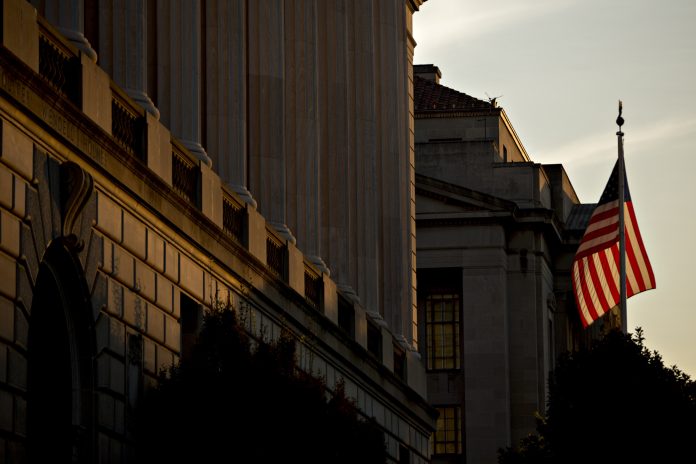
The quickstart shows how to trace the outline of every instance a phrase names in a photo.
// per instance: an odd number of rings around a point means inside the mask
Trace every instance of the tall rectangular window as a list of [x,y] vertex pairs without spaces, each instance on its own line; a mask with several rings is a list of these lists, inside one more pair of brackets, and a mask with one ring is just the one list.
[[433,441],[434,447],[434,454],[438,455],[447,454],[462,454],[461,421],[461,409],[457,406],[444,406],[437,408],[439,415],[436,426],[436,430]]
[[425,356],[427,369],[432,370],[460,369],[461,365],[461,315],[462,311],[461,302],[461,268],[447,268],[445,269],[424,269],[418,271],[418,297],[421,317],[424,321],[425,339]]
[[406,354],[405,350],[395,344],[393,350],[394,374],[400,379],[405,382],[407,381],[406,367],[407,363],[406,358]]
[[426,325],[427,365],[428,369],[458,369],[460,365],[459,339],[460,323],[460,299],[458,294],[443,294],[435,293],[427,296],[425,301],[426,313]]
[[203,316],[202,306],[194,300],[182,292],[180,294],[180,305],[181,317],[180,321],[181,327],[181,353],[182,359],[186,360],[190,359],[202,324]]
[[378,360],[382,360],[382,340],[381,331],[379,327],[374,323],[368,321],[367,326],[367,347],[368,351],[374,355]]
[[338,297],[338,326],[346,332],[351,338],[355,339],[355,311],[352,303],[339,294]]

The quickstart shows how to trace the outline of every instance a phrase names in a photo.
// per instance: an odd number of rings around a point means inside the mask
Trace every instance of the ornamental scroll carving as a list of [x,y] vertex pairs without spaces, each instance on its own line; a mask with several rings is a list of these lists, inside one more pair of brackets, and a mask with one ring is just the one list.
[[84,208],[92,194],[94,186],[93,178],[74,162],[66,161],[60,165],[60,196],[62,224],[61,230],[63,238],[74,245],[78,252],[82,249],[83,243],[79,242],[74,229],[78,216]]

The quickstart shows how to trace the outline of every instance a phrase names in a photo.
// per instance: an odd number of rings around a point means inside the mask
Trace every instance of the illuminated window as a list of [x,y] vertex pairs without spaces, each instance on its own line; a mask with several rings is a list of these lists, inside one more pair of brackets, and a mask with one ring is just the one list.
[[461,427],[461,412],[460,407],[455,406],[453,407],[436,407],[439,413],[433,442],[434,446],[434,454],[462,454]]
[[460,298],[459,294],[447,293],[429,293],[425,299],[427,365],[428,369],[458,369],[460,365]]
[[421,337],[426,342],[421,345],[424,349],[422,354],[425,359],[427,370],[443,370],[460,369],[461,365],[462,271],[462,268],[442,268],[438,269],[418,269],[418,301]]

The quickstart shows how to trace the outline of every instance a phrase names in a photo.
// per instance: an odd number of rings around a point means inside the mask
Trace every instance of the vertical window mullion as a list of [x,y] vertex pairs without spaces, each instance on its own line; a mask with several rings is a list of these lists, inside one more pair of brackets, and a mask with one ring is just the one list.
[[460,343],[460,317],[459,313],[460,301],[460,295],[448,293],[439,294],[433,293],[427,296],[425,301],[426,323],[426,345],[428,349],[427,358],[427,369],[458,369],[460,365],[460,356],[461,352]]

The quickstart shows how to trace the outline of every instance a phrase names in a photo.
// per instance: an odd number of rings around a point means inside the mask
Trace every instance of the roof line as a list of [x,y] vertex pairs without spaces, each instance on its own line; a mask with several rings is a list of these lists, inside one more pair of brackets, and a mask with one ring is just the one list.
[[502,107],[500,115],[503,121],[507,128],[511,133],[516,144],[526,160],[531,162],[531,158],[529,156],[522,142],[509,119],[506,113]]

